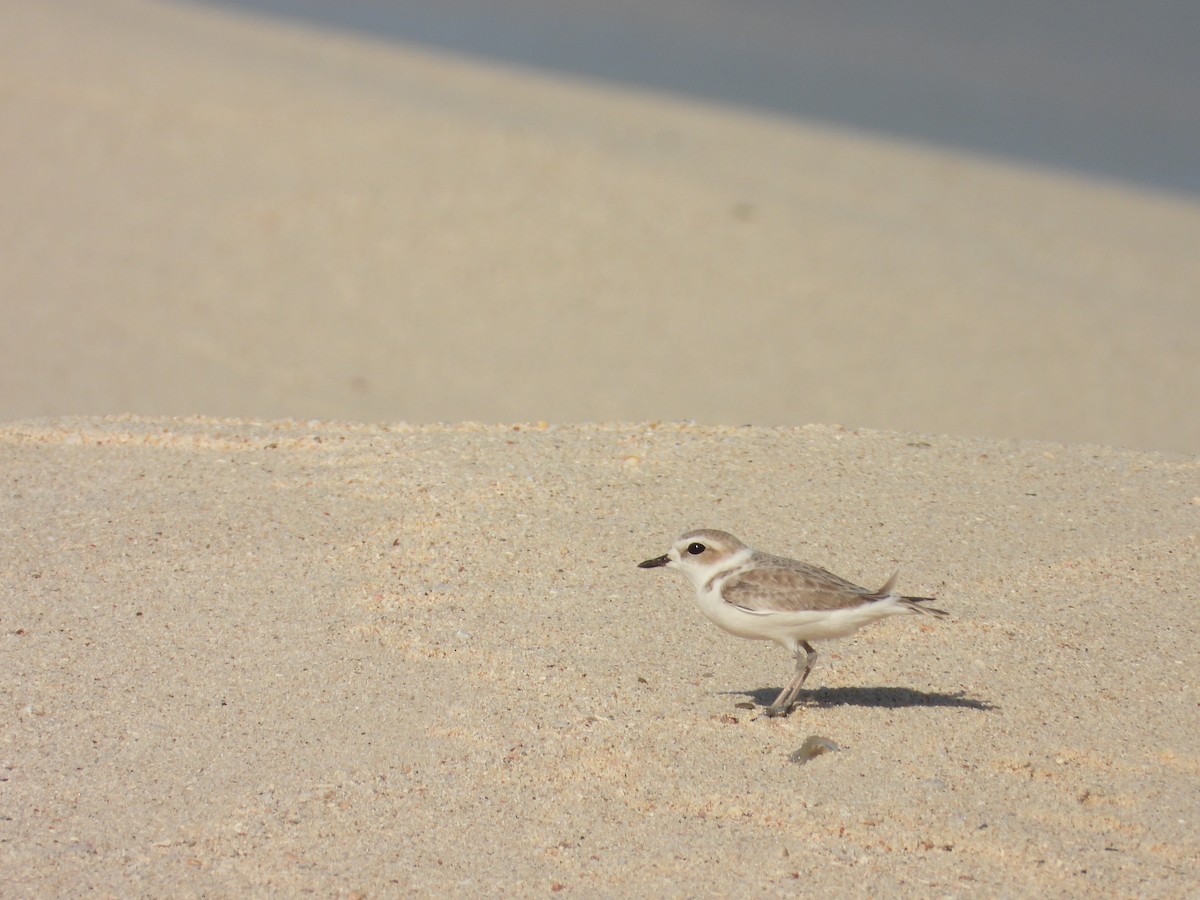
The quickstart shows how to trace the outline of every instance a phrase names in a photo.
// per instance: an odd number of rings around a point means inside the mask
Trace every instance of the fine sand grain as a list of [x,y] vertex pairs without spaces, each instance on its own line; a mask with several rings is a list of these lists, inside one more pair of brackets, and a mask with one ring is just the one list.
[[[1188,896],[1200,881],[1197,577],[1200,458],[1090,447],[845,430],[662,426],[376,427],[315,423],[122,418],[24,421],[0,427],[0,691],[4,712],[0,768],[0,892],[7,896],[483,895],[896,895]],[[682,578],[635,568],[683,528],[722,526],[762,548],[814,561],[870,585],[899,565],[905,590],[937,596],[951,620],[897,619],[826,645],[801,707],[786,721],[755,717],[791,671],[779,648],[731,639],[700,618]],[[840,747],[799,765],[792,755],[815,735]]]

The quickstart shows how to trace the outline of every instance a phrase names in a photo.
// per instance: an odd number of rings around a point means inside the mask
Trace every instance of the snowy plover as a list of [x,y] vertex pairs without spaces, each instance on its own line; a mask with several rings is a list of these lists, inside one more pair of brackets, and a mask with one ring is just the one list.
[[773,640],[785,648],[796,659],[796,674],[766,711],[767,716],[787,715],[818,656],[808,641],[844,637],[873,622],[897,614],[922,613],[944,618],[946,611],[920,605],[934,598],[903,596],[892,592],[897,572],[876,592],[860,587],[818,567],[795,560],[755,551],[725,531],[703,529],[690,531],[677,538],[667,554],[639,563],[642,568],[666,567],[680,570],[692,582],[700,611],[721,628],[737,636],[750,639]]

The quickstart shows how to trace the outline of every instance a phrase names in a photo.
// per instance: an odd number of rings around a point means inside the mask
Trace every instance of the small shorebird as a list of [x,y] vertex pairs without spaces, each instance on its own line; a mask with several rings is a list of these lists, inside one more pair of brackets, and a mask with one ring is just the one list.
[[945,618],[945,611],[922,605],[935,598],[904,596],[892,592],[898,571],[878,590],[872,591],[845,580],[821,568],[791,559],[755,551],[724,530],[701,529],[686,532],[676,539],[668,553],[640,563],[641,568],[667,567],[681,571],[695,588],[697,603],[702,613],[721,628],[742,638],[776,641],[796,659],[796,674],[764,713],[769,716],[787,715],[818,657],[808,641],[844,637],[873,622],[898,614],[921,613]]

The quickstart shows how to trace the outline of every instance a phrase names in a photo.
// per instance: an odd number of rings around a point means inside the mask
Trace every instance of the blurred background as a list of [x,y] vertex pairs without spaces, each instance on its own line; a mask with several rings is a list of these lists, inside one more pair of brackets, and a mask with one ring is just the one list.
[[692,0],[686,3],[637,0],[425,0],[202,0],[210,5],[249,10],[567,77],[613,83],[727,105],[755,108],[804,121],[830,122],[892,136],[1200,195],[1200,53],[1200,4],[1165,0],[1136,4],[1108,0],[1051,3],[1011,0],[1001,4],[966,4],[943,0],[860,0],[812,2],[801,0]]
[[1179,3],[803,3],[700,0],[690,4],[526,0],[181,2],[176,0],[10,4],[0,42],[5,200],[0,206],[0,290],[8,321],[0,336],[0,418],[120,413],[389,421],[692,420],[704,423],[786,425],[821,422],[889,429],[1111,444],[1195,453],[1200,437],[1200,89],[1200,5]]

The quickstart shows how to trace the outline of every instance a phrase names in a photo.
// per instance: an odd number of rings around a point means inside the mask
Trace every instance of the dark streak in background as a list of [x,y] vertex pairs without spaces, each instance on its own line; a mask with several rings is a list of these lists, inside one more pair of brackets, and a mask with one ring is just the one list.
[[966,4],[941,0],[854,0],[813,4],[783,0],[692,0],[688,2],[535,0],[195,0],[206,4],[250,10],[479,58],[751,108],[1181,193],[1200,195],[1200,3],[1165,0],[1132,3],[1108,0]]

